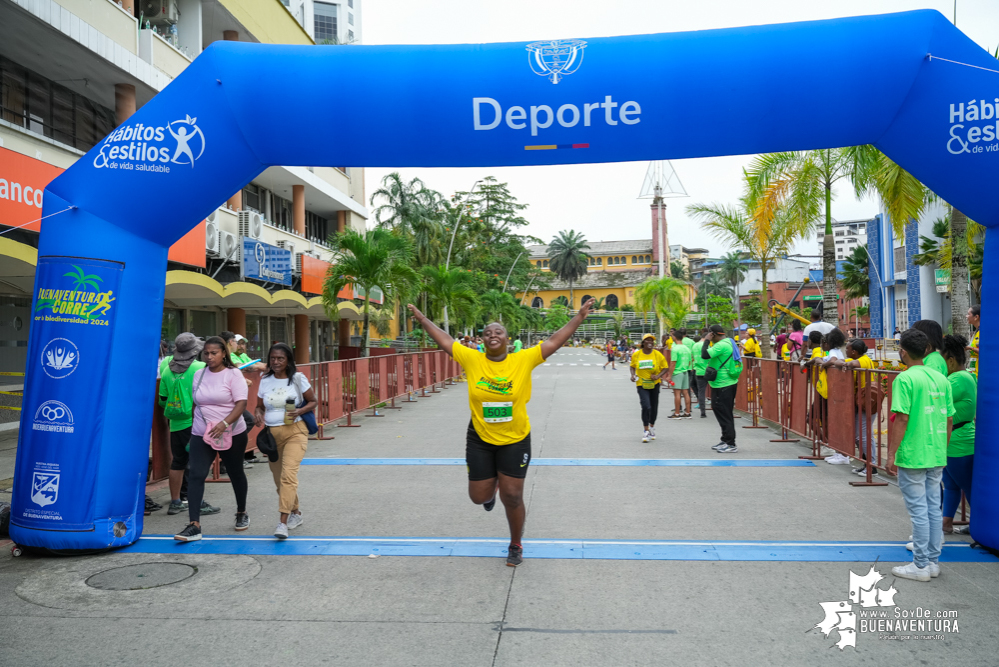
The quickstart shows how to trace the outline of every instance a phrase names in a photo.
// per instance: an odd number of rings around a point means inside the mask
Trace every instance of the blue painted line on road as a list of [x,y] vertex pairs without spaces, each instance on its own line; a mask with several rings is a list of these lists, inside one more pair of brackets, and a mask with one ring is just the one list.
[[[625,466],[648,467],[815,467],[814,461],[798,459],[607,459],[540,458],[531,461],[531,466]],[[355,466],[378,465],[390,465],[463,466],[467,462],[462,458],[307,458],[302,460],[302,465]]]
[[[669,561],[758,561],[791,562],[908,562],[913,557],[902,542],[712,541],[577,540],[524,540],[525,558],[546,559],[656,560]],[[180,543],[168,535],[148,535],[120,551],[134,553],[180,554],[360,556],[433,556],[502,558],[506,556],[507,540],[483,538],[295,537],[280,541],[270,536],[206,537],[196,542]],[[968,543],[953,542],[944,544],[940,561],[947,563],[968,562],[999,563],[999,559],[982,549],[972,549]]]

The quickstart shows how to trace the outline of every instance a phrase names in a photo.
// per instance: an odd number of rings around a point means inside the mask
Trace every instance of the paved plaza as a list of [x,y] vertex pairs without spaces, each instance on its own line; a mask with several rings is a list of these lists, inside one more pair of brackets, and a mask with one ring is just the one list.
[[[251,529],[238,535],[231,528],[235,506],[228,484],[209,484],[205,497],[223,512],[202,519],[206,540],[181,546],[168,537],[186,525],[186,514],[168,516],[165,509],[145,518],[145,537],[132,548],[100,556],[63,558],[0,555],[0,665],[455,665],[481,667],[516,665],[854,665],[897,664],[995,665],[999,642],[999,560],[968,547],[969,537],[948,536],[939,578],[927,583],[893,579],[889,568],[905,560],[909,522],[897,487],[855,488],[849,466],[799,463],[805,443],[771,443],[769,430],[739,429],[739,453],[724,459],[709,448],[719,441],[715,418],[667,421],[672,397],[662,394],[657,441],[642,444],[639,405],[626,368],[600,370],[604,358],[592,349],[564,349],[535,371],[532,403],[533,459],[524,490],[528,513],[523,566],[505,567],[506,524],[501,506],[489,514],[469,502],[462,458],[469,413],[463,383],[378,417],[358,416],[359,428],[336,428],[334,441],[312,442],[299,479],[304,522],[285,543],[270,537],[277,520],[276,496],[266,463],[249,470]],[[938,633],[857,632],[855,647],[834,648],[841,635],[812,629],[826,616],[820,602],[844,601],[840,622],[874,609],[894,614],[919,609],[957,619],[959,632],[940,632],[940,639],[887,639],[882,636]],[[895,587],[894,606],[869,607],[851,598],[851,572],[864,576],[872,567],[886,575],[877,588]],[[166,506],[169,493],[160,486],[152,497]],[[710,465],[719,459],[744,465]]]

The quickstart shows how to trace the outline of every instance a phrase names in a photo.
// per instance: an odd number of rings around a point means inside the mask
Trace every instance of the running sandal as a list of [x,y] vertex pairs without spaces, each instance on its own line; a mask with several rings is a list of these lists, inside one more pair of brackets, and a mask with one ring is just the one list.
[[187,525],[180,533],[174,535],[175,540],[184,542],[197,541],[202,539],[202,532],[199,526],[196,525],[192,522]]
[[520,565],[523,561],[523,548],[519,545],[510,545],[508,549],[508,555],[506,561],[507,566],[514,567]]

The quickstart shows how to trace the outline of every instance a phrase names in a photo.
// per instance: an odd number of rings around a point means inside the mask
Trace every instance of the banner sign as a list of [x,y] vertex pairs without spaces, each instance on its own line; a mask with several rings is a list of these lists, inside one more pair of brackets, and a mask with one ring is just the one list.
[[[301,273],[301,291],[304,293],[320,295],[323,291],[323,287],[330,264],[329,263],[303,254],[301,258],[302,262]],[[343,298],[351,298],[349,293]]]
[[131,409],[120,405],[110,412],[103,409],[112,349],[112,341],[117,312],[116,302],[123,265],[112,261],[63,257],[41,257],[37,266],[29,351],[21,423],[21,441],[17,451],[15,486],[20,492],[14,495],[11,518],[16,525],[47,530],[79,531],[92,529],[97,466],[105,414]]
[[294,259],[291,251],[264,243],[248,237],[242,237],[242,252],[241,271],[242,277],[289,286],[292,286],[292,264]]
[[941,293],[949,292],[951,278],[949,269],[939,269],[935,269],[935,278],[936,292]]

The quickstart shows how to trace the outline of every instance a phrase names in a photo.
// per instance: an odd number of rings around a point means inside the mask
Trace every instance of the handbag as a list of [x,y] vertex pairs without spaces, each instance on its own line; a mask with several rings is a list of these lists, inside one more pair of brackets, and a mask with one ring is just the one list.
[[[232,446],[232,426],[226,422],[226,427],[222,434],[217,438],[213,438],[210,434],[213,429],[219,422],[207,422],[199,404],[197,408],[206,424],[206,428],[203,440],[212,447],[213,450],[220,451],[224,451],[229,450]],[[192,393],[192,399],[196,394],[204,378],[204,373],[210,372],[207,366],[203,371],[200,377],[197,385]]]
[[262,454],[266,455],[269,461],[274,462],[278,461],[278,452],[276,442],[270,431],[270,427],[265,427],[256,435],[256,447]]
[[[305,423],[308,434],[313,435],[318,433],[318,425],[313,409],[300,415],[301,420]],[[296,409],[299,409],[305,405],[306,405],[307,401],[304,396],[304,392],[298,387],[297,376],[295,380],[296,388],[302,396],[302,402],[296,405]]]

